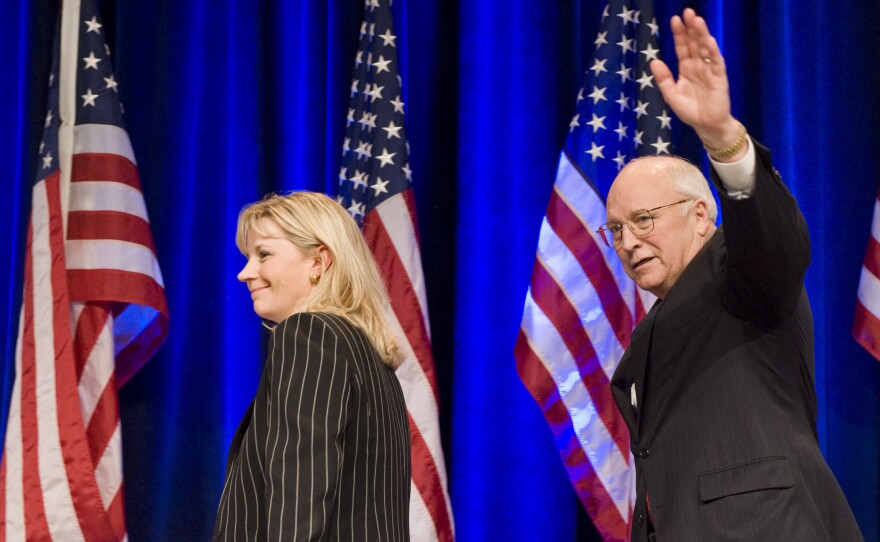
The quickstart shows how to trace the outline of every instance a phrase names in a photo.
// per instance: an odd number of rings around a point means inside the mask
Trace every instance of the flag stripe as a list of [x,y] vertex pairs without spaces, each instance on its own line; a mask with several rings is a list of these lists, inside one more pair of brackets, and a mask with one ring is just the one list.
[[633,319],[618,289],[617,284],[606,265],[602,254],[588,228],[581,224],[577,217],[559,196],[558,192],[553,191],[546,213],[547,219],[553,229],[582,266],[584,272],[594,287],[606,319],[611,323],[613,331],[620,344],[627,344],[633,325]]
[[72,270],[81,269],[117,269],[154,277],[161,277],[155,255],[149,248],[139,244],[104,238],[106,239],[78,240],[67,240],[68,269]]
[[608,493],[578,441],[577,435],[571,424],[571,419],[553,379],[538,356],[532,350],[524,333],[520,330],[515,347],[518,373],[523,380],[534,384],[528,388],[544,412],[557,442],[557,445],[573,486],[583,502],[589,503],[589,512],[604,540],[628,540],[628,515],[621,517],[618,506]]
[[875,201],[871,230],[871,235],[868,240],[859,281],[852,332],[854,339],[880,362],[880,192],[878,197]]
[[447,504],[443,498],[443,485],[434,459],[411,415],[409,418],[412,447],[412,456],[413,480],[426,507],[432,519],[440,542],[452,541],[450,518],[447,512]]
[[536,260],[532,277],[532,297],[536,304],[551,322],[568,349],[576,365],[582,381],[602,421],[623,455],[628,453],[629,446],[628,442],[629,436],[625,428],[625,424],[611,397],[610,380],[606,375],[588,337],[580,323],[580,318],[573,308],[566,294],[540,260]]
[[86,154],[76,154],[73,158],[73,171],[71,182],[105,181],[124,184],[140,192],[141,186],[136,166],[126,157],[108,153],[90,153]]
[[162,285],[156,282],[154,278],[137,272],[117,269],[100,269],[94,268],[85,270],[81,269],[68,269],[67,275],[72,300],[81,300],[114,301],[157,307],[160,312],[167,313],[167,306]]
[[146,207],[141,193],[133,187],[121,183],[108,181],[79,181],[70,185],[70,202],[69,211],[114,211],[136,216],[148,223],[148,217]]
[[[74,140],[73,151],[74,155],[115,155],[123,157],[132,163],[136,164],[134,153],[127,132],[119,126],[108,124],[96,124],[87,123],[76,125],[74,129]],[[72,178],[77,177],[73,174]]]
[[75,211],[68,214],[68,240],[92,240],[109,239],[139,244],[148,248],[155,256],[156,252],[149,224],[140,217],[133,215],[116,211]]
[[868,238],[868,243],[863,262],[864,269],[875,277],[880,278],[880,244],[873,236]]

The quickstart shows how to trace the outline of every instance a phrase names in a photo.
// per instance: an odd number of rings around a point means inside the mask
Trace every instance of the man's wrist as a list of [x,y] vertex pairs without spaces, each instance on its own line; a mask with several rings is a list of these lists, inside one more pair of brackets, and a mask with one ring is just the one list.
[[744,125],[738,121],[735,121],[737,126],[736,131],[736,137],[730,144],[723,146],[714,146],[709,144],[703,138],[703,145],[710,157],[714,161],[723,163],[735,161],[743,157],[748,147],[748,134]]

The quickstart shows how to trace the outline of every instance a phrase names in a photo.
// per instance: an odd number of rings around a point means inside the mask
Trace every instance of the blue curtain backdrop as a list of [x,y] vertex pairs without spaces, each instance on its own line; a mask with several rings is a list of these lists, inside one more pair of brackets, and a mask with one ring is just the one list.
[[[139,166],[171,309],[171,333],[163,349],[122,391],[127,519],[131,540],[205,540],[211,531],[229,440],[256,387],[265,337],[244,288],[234,278],[244,261],[232,244],[237,209],[271,191],[304,188],[335,193],[353,58],[363,7],[359,1],[189,0],[101,0],[100,5]],[[441,400],[441,419],[459,540],[597,540],[569,485],[542,414],[516,376],[512,352],[541,222],[581,77],[590,60],[603,2],[599,0],[522,0],[506,1],[397,0],[394,7]],[[879,2],[762,0],[655,1],[665,58],[672,55],[667,19],[689,4],[708,18],[729,63],[735,114],[774,152],[776,163],[801,204],[812,234],[813,260],[807,279],[816,323],[816,379],[820,411],[819,440],[868,540],[880,541],[880,403],[880,366],[849,337],[855,293],[880,170],[879,47],[874,23],[880,18]],[[12,381],[25,233],[36,152],[45,111],[45,88],[57,5],[53,2],[1,0],[6,22],[0,40],[5,62],[0,75],[0,331],[4,365],[2,422]],[[704,159],[694,135],[677,123],[674,142],[680,153],[698,162]]]

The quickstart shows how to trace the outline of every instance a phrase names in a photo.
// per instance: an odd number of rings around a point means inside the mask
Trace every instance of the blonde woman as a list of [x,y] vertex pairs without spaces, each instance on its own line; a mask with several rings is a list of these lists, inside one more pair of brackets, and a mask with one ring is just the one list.
[[401,358],[396,341],[384,315],[387,308],[387,294],[371,254],[354,220],[332,198],[314,192],[296,192],[285,195],[273,195],[245,207],[238,217],[236,244],[248,260],[238,277],[250,290],[255,312],[273,328],[268,353],[256,396],[233,438],[228,457],[226,476],[215,525],[214,540],[370,540],[409,541],[410,444],[406,406],[393,369]]

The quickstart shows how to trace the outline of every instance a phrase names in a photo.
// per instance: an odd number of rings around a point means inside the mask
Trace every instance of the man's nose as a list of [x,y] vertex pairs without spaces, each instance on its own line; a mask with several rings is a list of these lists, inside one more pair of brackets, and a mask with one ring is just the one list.
[[629,251],[637,247],[641,244],[641,238],[631,231],[628,224],[621,228],[621,240],[618,246],[621,249]]

